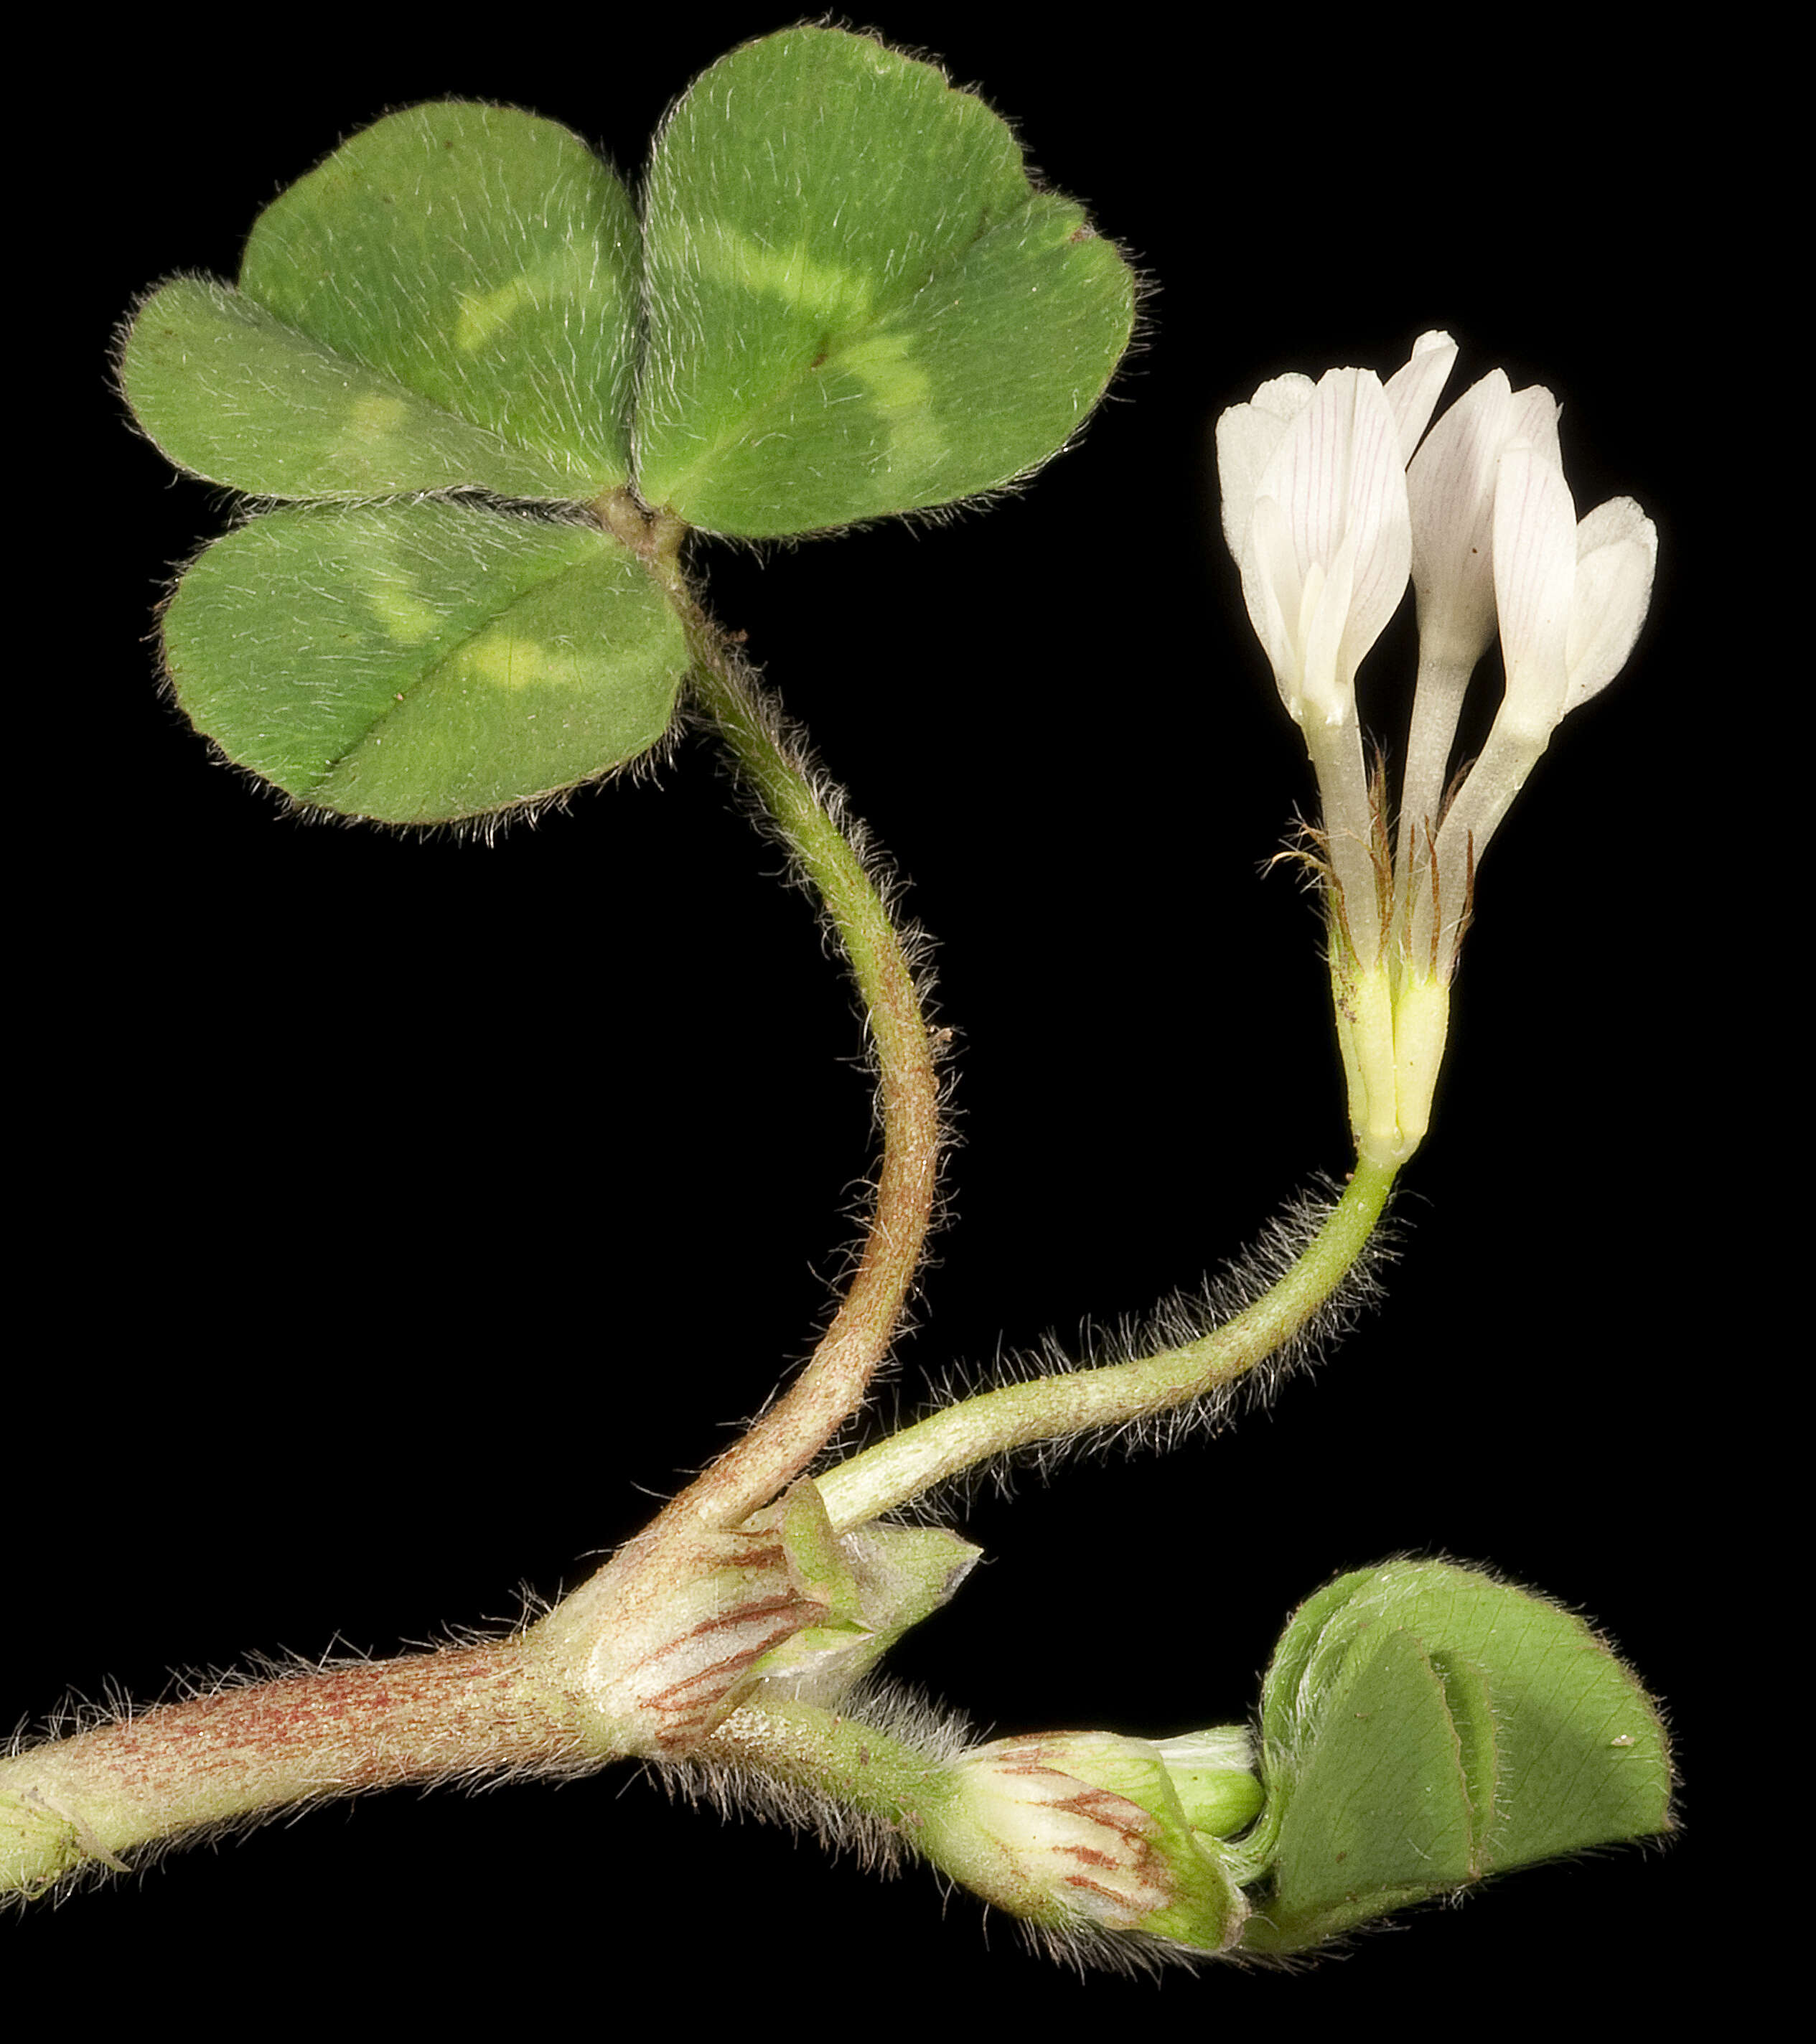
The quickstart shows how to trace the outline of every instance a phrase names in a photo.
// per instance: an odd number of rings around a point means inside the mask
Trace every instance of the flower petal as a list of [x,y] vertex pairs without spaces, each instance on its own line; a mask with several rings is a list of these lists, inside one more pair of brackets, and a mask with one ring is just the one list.
[[1412,550],[1411,573],[1418,601],[1422,656],[1472,667],[1493,640],[1495,619],[1491,536],[1495,482],[1514,402],[1506,375],[1497,368],[1482,378],[1445,411],[1414,455],[1407,471]]
[[1260,478],[1292,420],[1310,401],[1316,386],[1309,377],[1291,373],[1262,384],[1250,402],[1228,408],[1218,420],[1215,436],[1224,536],[1233,556],[1239,562]]
[[1459,352],[1449,333],[1435,330],[1421,335],[1414,342],[1410,360],[1388,380],[1384,389],[1399,432],[1402,465],[1409,462],[1429,421]]
[[1272,666],[1283,701],[1295,722],[1302,719],[1304,662],[1299,630],[1305,586],[1286,513],[1276,498],[1264,495],[1256,499],[1240,563],[1244,595],[1252,622]]
[[1353,687],[1345,684],[1356,670],[1344,665],[1344,642],[1354,598],[1354,578],[1357,563],[1357,533],[1352,529],[1344,537],[1327,569],[1316,563],[1308,574],[1301,613],[1300,641],[1304,648],[1302,694],[1308,704],[1316,706],[1329,725],[1341,725],[1353,709]]
[[1496,486],[1492,531],[1494,580],[1506,674],[1505,697],[1496,721],[1510,733],[1542,741],[1564,713],[1568,688],[1567,645],[1577,567],[1575,508],[1560,466],[1540,448],[1516,441],[1502,452]]
[[1578,562],[1568,632],[1566,713],[1602,689],[1625,665],[1649,608],[1657,551],[1656,528],[1633,500],[1622,497],[1605,503],[1586,516],[1577,529]]
[[[1260,479],[1257,498],[1277,501],[1291,543],[1291,571],[1276,535],[1266,569],[1300,655],[1299,687],[1324,721],[1337,724],[1352,714],[1355,670],[1390,618],[1404,593],[1410,564],[1410,527],[1398,428],[1379,380],[1372,371],[1348,368],[1327,371],[1309,402],[1289,424]],[[1246,595],[1251,574],[1262,572],[1263,559],[1252,534],[1243,557]],[[1319,597],[1307,615],[1302,599],[1313,567],[1322,570]],[[1314,616],[1320,656],[1314,667],[1309,656]],[[1253,594],[1249,611],[1261,629]]]
[[1402,444],[1393,413],[1377,380],[1366,371],[1358,375],[1351,423],[1347,535],[1354,541],[1353,590],[1343,640],[1342,662],[1350,686],[1360,663],[1395,613],[1406,591],[1410,563],[1410,528]]
[[1558,426],[1562,409],[1550,390],[1541,386],[1532,386],[1513,394],[1509,419],[1508,440],[1526,440],[1562,468],[1562,457]]

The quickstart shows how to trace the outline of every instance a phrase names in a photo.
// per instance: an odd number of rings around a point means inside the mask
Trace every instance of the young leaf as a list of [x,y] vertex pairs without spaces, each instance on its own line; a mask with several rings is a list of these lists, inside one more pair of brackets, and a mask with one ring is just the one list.
[[801,1630],[761,1657],[756,1671],[780,1694],[830,1708],[878,1662],[901,1636],[948,1601],[978,1559],[979,1550],[942,1528],[867,1524],[842,1536],[822,1552],[828,1564],[819,1583],[812,1579],[820,1571],[802,1564],[829,1531],[821,1502],[818,1519],[800,1510],[798,1492],[817,1489],[807,1484],[795,1486],[783,1520],[791,1578],[829,1606],[829,1620]]
[[1487,1875],[1587,1846],[1656,1834],[1670,1827],[1671,1766],[1661,1723],[1645,1690],[1581,1620],[1531,1594],[1448,1563],[1398,1562],[1341,1578],[1302,1608],[1284,1634],[1264,1685],[1264,1763],[1268,1800],[1263,1827],[1272,1862],[1272,1885],[1245,1938],[1252,1950],[1293,1951],[1401,1905]]
[[165,661],[183,708],[228,756],[310,806],[396,824],[451,821],[557,793],[637,757],[661,739],[689,663],[679,622],[635,559],[595,527],[507,517],[486,508],[421,502],[348,510],[287,510],[255,519],[209,548],[185,574],[164,618]]
[[1287,1804],[1276,1849],[1272,1897],[1263,1908],[1275,1934],[1287,1933],[1293,1944],[1308,1944],[1393,1908],[1475,1877],[1471,1805],[1442,1682],[1427,1655],[1409,1633],[1390,1630],[1379,1638],[1325,1701],[1326,1714],[1306,1754]]
[[979,99],[949,87],[941,72],[860,35],[802,26],[744,46],[705,72],[675,110],[656,146],[647,186],[644,222],[650,339],[637,399],[636,473],[644,499],[711,532],[752,537],[801,533],[952,501],[1024,474],[1060,448],[1096,402],[1129,340],[1133,280],[1119,256],[1070,202],[1033,190],[1011,132]]
[[623,184],[576,136],[552,122],[507,109],[444,102],[388,117],[355,136],[268,207],[252,229],[236,291],[196,279],[176,279],[152,295],[135,317],[121,352],[121,383],[140,423],[171,459],[214,481],[259,495],[346,498],[472,485],[518,498],[587,501],[626,480],[640,261],[637,226]]

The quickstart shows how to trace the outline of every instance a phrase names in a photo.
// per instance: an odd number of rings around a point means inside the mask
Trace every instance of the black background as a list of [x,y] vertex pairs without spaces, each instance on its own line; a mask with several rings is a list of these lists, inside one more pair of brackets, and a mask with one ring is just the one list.
[[[1630,492],[1660,527],[1659,590],[1629,671],[1561,734],[1486,864],[1433,1137],[1407,1177],[1389,1301],[1322,1369],[1219,1438],[976,1496],[961,1521],[991,1558],[898,1666],[996,1731],[1086,1725],[1155,1734],[1245,1716],[1285,1613],[1333,1572],[1407,1550],[1486,1562],[1593,1615],[1675,1711],[1687,1828],[1675,1845],[1526,1873],[1295,1978],[1223,1968],[1164,1988],[1169,2015],[1322,2025],[1367,2008],[1541,2015],[1645,1999],[1679,1977],[1712,1908],[1698,1839],[1733,1787],[1710,1722],[1713,1463],[1693,1373],[1729,1354],[1686,1304],[1710,1168],[1694,1103],[1711,1041],[1684,951],[1716,934],[1686,819],[1710,739],[1697,557],[1718,541],[1679,400],[1725,257],[1689,83],[1640,98],[1589,17],[1560,63],[1287,21],[1095,34],[904,0],[876,22],[1012,115],[1045,178],[1084,200],[1151,279],[1143,343],[1082,443],[1014,500],[942,525],[701,558],[713,596],[910,880],[910,907],[938,937],[940,1017],[959,1032],[949,1211],[897,1380],[906,1407],[947,1366],[1141,1310],[1234,1252],[1310,1174],[1345,1167],[1345,1123],[1310,907],[1264,862],[1310,788],[1218,540],[1206,448],[1215,414],[1283,369],[1396,365],[1427,325],[1462,340],[1452,397],[1493,365],[1556,390],[1579,508]],[[80,456],[86,595],[60,668],[80,721],[52,716],[30,771],[60,797],[27,880],[44,965],[31,979],[29,1288],[56,1326],[9,1393],[15,1639],[0,1708],[33,1716],[112,1682],[140,1701],[251,1650],[391,1652],[557,1593],[718,1447],[811,1339],[872,1153],[852,1000],[697,738],[653,783],[613,786],[491,848],[298,824],[218,766],[156,690],[148,621],[160,586],[227,507],[130,434],[104,375],[109,329],[136,290],[177,268],[230,275],[256,209],[348,132],[420,98],[490,97],[566,121],[633,172],[668,99],[725,47],[789,18],[757,6],[429,35],[375,17],[234,86],[163,45],[125,46],[94,132],[114,184],[69,287],[79,310],[52,408]],[[864,2022],[1038,2020],[1064,2007],[1139,2020],[1152,1989],[1052,1972],[921,1873],[887,1888],[773,1831],[721,1828],[622,1770],[579,1785],[341,1805],[9,1927],[9,1967],[129,1958],[144,1997],[356,1980],[369,2006],[541,1996],[540,1969],[572,1974],[603,2024],[655,1988],[703,2023],[836,2004]],[[1368,721],[1397,739],[1413,643],[1402,620],[1364,675]]]

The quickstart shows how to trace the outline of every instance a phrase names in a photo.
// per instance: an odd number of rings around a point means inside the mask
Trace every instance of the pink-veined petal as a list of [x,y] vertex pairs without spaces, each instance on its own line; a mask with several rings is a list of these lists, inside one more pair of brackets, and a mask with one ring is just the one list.
[[1458,348],[1448,332],[1433,330],[1420,336],[1414,342],[1410,360],[1387,380],[1384,388],[1399,432],[1402,467],[1410,461],[1431,416],[1456,359]]
[[1562,468],[1562,457],[1558,428],[1562,409],[1550,390],[1541,386],[1532,386],[1514,394],[1510,407],[1508,440],[1526,440]]

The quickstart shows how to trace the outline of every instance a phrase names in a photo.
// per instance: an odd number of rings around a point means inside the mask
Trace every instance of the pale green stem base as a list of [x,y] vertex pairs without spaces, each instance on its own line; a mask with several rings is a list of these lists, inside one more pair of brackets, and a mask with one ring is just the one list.
[[1302,728],[1318,785],[1325,858],[1337,883],[1349,948],[1364,968],[1372,967],[1380,955],[1384,916],[1387,905],[1387,847],[1369,792],[1359,727],[1352,716],[1334,727],[1309,717]]
[[912,1747],[883,1729],[801,1703],[779,1700],[743,1707],[729,1716],[702,1745],[698,1758],[751,1769],[774,1781],[807,1789],[845,1809],[885,1822],[915,1846],[950,1808],[957,1792],[950,1764]]

